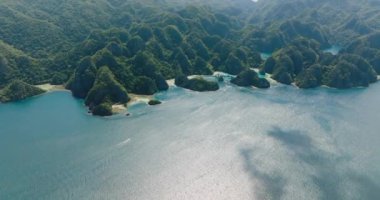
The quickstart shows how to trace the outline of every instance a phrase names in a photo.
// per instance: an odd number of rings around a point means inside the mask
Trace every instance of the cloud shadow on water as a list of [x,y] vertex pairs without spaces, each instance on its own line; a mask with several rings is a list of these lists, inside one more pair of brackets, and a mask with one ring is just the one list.
[[256,199],[269,199],[266,197],[270,197],[270,199],[281,199],[281,198],[284,193],[284,188],[286,184],[286,181],[282,176],[270,174],[266,172],[262,171],[257,167],[255,165],[252,161],[251,158],[253,151],[248,149],[244,149],[240,151],[240,153],[243,158],[245,165],[245,167],[251,178],[259,182],[264,189],[264,191],[260,191],[263,189],[257,186],[254,190],[255,198]]
[[[297,130],[286,130],[275,126],[266,134],[270,137],[274,139],[294,155],[295,159],[299,160],[300,164],[312,167],[315,171],[313,174],[303,173],[310,178],[311,184],[314,184],[318,189],[320,194],[318,199],[328,200],[332,199],[336,200],[351,199],[356,199],[353,197],[347,197],[348,193],[347,188],[344,188],[347,182],[352,185],[358,198],[365,200],[372,200],[380,197],[380,186],[371,180],[371,178],[350,168],[348,164],[350,160],[345,157],[327,152],[315,145],[312,138],[305,132]],[[264,192],[261,192],[254,198],[259,199],[281,199],[284,195],[284,187],[288,184],[293,184],[286,180],[286,174],[272,173],[268,173],[269,169],[260,169],[255,163],[253,156],[255,152],[255,147],[239,150],[247,171],[252,179],[260,182],[264,188]],[[258,188],[254,188],[256,193]]]

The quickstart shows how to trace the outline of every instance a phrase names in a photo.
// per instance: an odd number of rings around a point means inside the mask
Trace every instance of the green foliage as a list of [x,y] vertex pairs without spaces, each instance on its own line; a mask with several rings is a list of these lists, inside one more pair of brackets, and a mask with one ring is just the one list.
[[[249,1],[229,1],[185,2],[141,0],[123,1],[116,0],[76,1],[72,0],[62,1],[57,0],[43,1],[3,0],[0,5],[0,88],[15,80],[20,80],[33,84],[45,83],[64,84],[78,98],[86,98],[103,66],[108,66],[114,80],[126,91],[148,94],[169,88],[165,80],[183,75],[210,74],[217,70],[236,75],[254,67],[260,67],[261,71],[271,74],[275,80],[290,85],[293,81],[301,88],[315,87],[321,85],[343,88],[358,86],[365,86],[375,81],[376,73],[380,75],[380,21],[376,14],[380,9],[380,5],[369,0],[357,1],[346,1],[342,4],[331,1],[306,1],[302,0],[284,1],[276,0],[253,3]],[[327,47],[330,43],[339,44],[344,47],[341,54],[337,56],[321,52],[321,48]],[[258,52],[272,52],[273,56],[263,63]],[[258,79],[257,86],[266,85],[265,79]]]
[[327,35],[324,31],[319,25],[320,24],[312,23],[307,23],[296,20],[288,20],[281,24],[279,28],[282,33],[284,33],[285,37],[289,40],[291,40],[295,38],[302,37],[311,38],[319,42],[323,46],[327,47],[331,44],[328,43]]
[[138,27],[137,34],[137,35],[141,37],[144,41],[147,41],[153,37],[153,33],[150,27],[146,25],[143,26],[139,28]]
[[97,52],[93,58],[93,59],[95,63],[96,67],[108,66],[112,68],[118,67],[117,66],[118,64],[115,58],[109,50],[104,49],[102,50]]
[[269,74],[273,73],[276,63],[276,61],[273,57],[269,57],[265,62],[262,70],[266,73],[271,73]]
[[94,108],[99,105],[103,103],[108,103],[112,104],[119,103],[127,103],[130,99],[127,92],[121,84],[116,80],[114,75],[108,67],[104,66],[98,70],[95,82],[88,94],[85,100],[86,105],[90,106],[90,109]]
[[93,115],[102,116],[111,116],[113,114],[112,109],[112,105],[109,103],[101,103],[101,104],[96,106],[92,109],[92,113]]
[[150,105],[158,105],[162,103],[161,101],[157,100],[151,100],[147,103]]
[[323,68],[321,65],[317,64],[311,66],[310,67],[303,71],[296,77],[295,82],[298,87],[307,89],[308,88],[314,88],[320,86],[322,83]]
[[290,85],[293,81],[292,75],[288,72],[287,68],[283,67],[279,67],[273,72],[272,77],[272,78],[276,80],[281,83],[288,85]]
[[189,79],[185,76],[181,75],[181,76],[176,77],[175,82],[176,85],[190,90],[202,92],[209,91],[215,91],[219,89],[219,86],[217,82],[210,81],[206,80],[205,79],[200,77]]
[[264,78],[260,78],[256,80],[253,84],[253,86],[256,86],[254,87],[265,89],[270,87],[270,84],[268,80]]
[[123,50],[121,46],[117,43],[116,42],[112,42],[108,44],[107,43],[106,49],[114,56],[118,57],[123,55],[125,50]]
[[[148,78],[150,78],[149,79],[149,83],[144,83],[143,84],[142,80],[148,80],[148,79],[142,79],[140,78],[136,84],[135,82],[135,91],[137,91],[140,93],[153,93],[157,90],[167,90],[168,88],[168,84],[167,84],[165,79],[164,78],[159,72],[157,68],[159,65],[158,61],[154,60],[154,58],[150,55],[144,52],[139,52],[135,57],[133,61],[132,70],[135,76],[144,76]],[[155,82],[152,84],[150,83],[151,81],[150,80],[152,80]]]
[[[272,57],[267,60],[262,67],[262,70],[267,73],[272,73],[272,78],[283,84],[290,84],[294,81],[299,88],[313,88],[322,85],[326,85],[337,88],[347,88],[361,86],[367,86],[377,80],[376,72],[374,68],[367,60],[360,56],[352,54],[342,54],[338,56],[334,56],[330,54],[322,53],[319,49],[319,43],[314,40],[310,40],[303,38],[297,38],[288,46],[280,49],[274,53]],[[353,44],[347,51],[355,51],[355,49],[360,49],[361,44],[357,41],[356,45],[360,47],[353,47]]]
[[166,37],[169,41],[170,42],[174,44],[175,45],[177,45],[181,43],[183,39],[182,35],[176,27],[172,25],[168,25],[170,26],[165,27],[164,31],[166,35]]
[[330,67],[324,76],[323,80],[323,84],[333,87],[342,89],[360,86],[367,86],[371,83],[375,82],[377,80],[377,76],[371,65],[361,57],[356,55],[348,55],[350,54],[341,56],[335,65]]
[[200,39],[196,38],[189,38],[186,40],[191,40],[190,44],[191,42],[192,47],[199,57],[200,57],[205,60],[208,60],[210,58],[210,54],[207,48],[204,43]]
[[149,77],[156,73],[157,70],[154,62],[151,56],[149,55],[145,52],[139,52],[134,58],[132,68],[133,73],[138,76],[147,76]]
[[[349,43],[360,36],[376,31],[380,28],[380,21],[377,15],[380,5],[371,0],[353,1],[313,1],[295,0],[289,1],[274,0],[270,1],[260,1],[251,12],[251,23],[258,25],[265,25],[272,30],[278,30],[281,25],[283,26],[282,30],[285,30],[285,36],[301,35],[305,37],[312,37],[323,45],[325,40],[332,41],[336,43],[345,45]],[[297,19],[297,22],[288,19]]]
[[12,80],[17,79],[25,81],[30,83],[35,84],[46,82],[49,78],[46,72],[47,71],[45,67],[41,67],[42,62],[27,55],[23,52],[19,50],[8,44],[7,44],[0,40],[0,87],[4,86]]
[[158,90],[161,91],[170,89],[169,88],[169,86],[167,82],[163,76],[159,74],[154,74],[153,77],[152,77],[155,82],[156,85]]
[[270,83],[265,79],[263,78],[259,78],[258,74],[254,71],[249,69],[247,69],[238,74],[236,78],[232,79],[231,82],[232,83],[239,86],[243,87],[254,86],[258,88],[268,88],[270,87]]
[[23,99],[41,94],[45,92],[44,90],[28,84],[22,81],[14,80],[1,90],[0,91],[0,102],[6,103],[5,102],[24,100]]
[[193,68],[188,58],[184,53],[182,50],[183,49],[178,49],[174,57],[174,61],[181,69],[184,74],[189,75],[193,72]]
[[188,26],[183,18],[175,14],[170,13],[170,14],[167,15],[165,21],[164,19],[164,23],[168,25],[172,25],[178,28],[182,33],[187,32],[188,28]]
[[245,68],[240,60],[235,56],[231,54],[230,54],[225,63],[225,67],[224,71],[230,74],[236,75],[238,74],[245,69]]
[[145,44],[144,40],[140,37],[138,36],[133,37],[131,40],[130,39],[127,43],[127,47],[129,51],[132,54],[130,55],[134,55],[138,52],[144,49],[145,48]]
[[348,53],[359,55],[366,59],[377,73],[378,74],[380,74],[380,41],[380,32],[376,32],[368,35],[355,40],[344,50]]
[[79,62],[78,67],[73,75],[68,82],[66,86],[67,89],[71,90],[74,96],[80,98],[84,98],[88,95],[87,94],[92,87],[94,83],[96,76],[97,70],[90,57],[85,57]]
[[203,75],[208,75],[212,74],[212,72],[210,68],[210,67],[206,61],[199,57],[198,56],[195,60],[193,67],[194,68],[192,73],[194,74]]
[[60,85],[64,84],[68,81],[68,77],[69,78],[67,74],[61,72],[57,72],[59,73],[54,74],[51,81],[51,84],[56,85]]
[[135,83],[135,87],[133,91],[134,93],[138,94],[147,95],[151,95],[157,92],[158,90],[157,86],[155,82],[155,81],[148,77],[144,76],[139,76],[141,77],[137,77],[137,79]]
[[188,80],[187,76],[183,75],[180,75],[176,77],[175,80],[175,85],[182,87],[185,86]]

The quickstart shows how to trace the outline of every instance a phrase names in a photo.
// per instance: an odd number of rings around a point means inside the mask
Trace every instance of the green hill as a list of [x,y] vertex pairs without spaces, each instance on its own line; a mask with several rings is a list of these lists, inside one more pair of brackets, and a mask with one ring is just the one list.
[[[34,0],[2,0],[0,6],[0,89],[16,78],[30,84],[46,83],[63,84],[72,91],[74,96],[87,99],[102,68],[107,66],[115,82],[128,93],[151,94],[168,89],[165,79],[191,75],[209,75],[216,71],[221,71],[235,75],[241,74],[251,68],[261,68],[263,72],[270,73],[274,79],[285,84],[295,83],[302,88],[316,87],[320,85],[342,88],[365,86],[375,81],[373,71],[380,72],[378,34],[380,27],[379,13],[380,5],[377,1],[367,0],[290,0],[286,1],[276,0],[259,1],[255,4],[250,0],[212,0],[207,2],[198,0],[185,1],[165,0],[133,0],[129,1],[119,0]],[[340,55],[331,55],[321,50],[333,44],[344,47]],[[273,53],[272,57],[264,62],[259,55],[263,52]],[[259,83],[254,84],[267,86],[266,82]]]
[[0,102],[6,103],[5,102],[17,101],[21,100],[44,93],[45,91],[34,86],[33,86],[21,81],[12,81],[11,83],[1,90],[0,91]]

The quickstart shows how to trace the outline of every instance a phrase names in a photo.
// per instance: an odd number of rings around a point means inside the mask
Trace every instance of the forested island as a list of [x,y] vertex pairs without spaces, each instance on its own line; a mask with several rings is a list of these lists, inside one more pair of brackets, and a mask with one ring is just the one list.
[[[130,99],[129,94],[151,95],[169,88],[167,79],[174,79],[177,86],[198,91],[214,91],[219,89],[218,83],[201,78],[187,78],[192,75],[211,75],[215,72],[222,72],[237,76],[230,81],[236,85],[246,87],[269,88],[271,83],[262,76],[266,74],[278,82],[286,85],[294,84],[300,88],[314,88],[322,85],[342,89],[356,87],[365,87],[377,81],[380,70],[380,14],[376,11],[380,10],[380,2],[371,0],[290,0],[286,1],[272,0],[254,2],[247,0],[176,1],[172,0],[93,0],[85,1],[69,0],[65,1],[57,0],[4,0],[0,4],[0,102],[6,102],[19,100],[45,92],[32,85],[49,83],[55,85],[64,85],[75,97],[84,99],[91,112],[96,115],[111,115],[113,104],[126,104]],[[336,56],[323,50],[333,45],[338,45],[343,48]],[[270,52],[271,56],[265,60],[259,55],[263,52]],[[151,101],[152,106],[159,103]]]

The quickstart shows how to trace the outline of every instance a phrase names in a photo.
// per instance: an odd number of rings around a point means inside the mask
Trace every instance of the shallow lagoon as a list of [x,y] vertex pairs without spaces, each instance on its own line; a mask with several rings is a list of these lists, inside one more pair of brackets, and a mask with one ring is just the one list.
[[378,199],[380,195],[380,131],[380,106],[380,84],[373,84],[369,89],[336,90],[324,88],[309,90],[300,90],[293,87],[279,85],[267,90],[239,88],[226,84],[217,92],[203,93],[193,92],[177,88],[155,95],[165,103],[154,107],[143,104],[134,105],[129,111],[133,114],[129,117],[122,115],[106,118],[89,116],[81,101],[73,99],[69,92],[55,92],[20,102],[0,105],[0,199],[279,199]]

